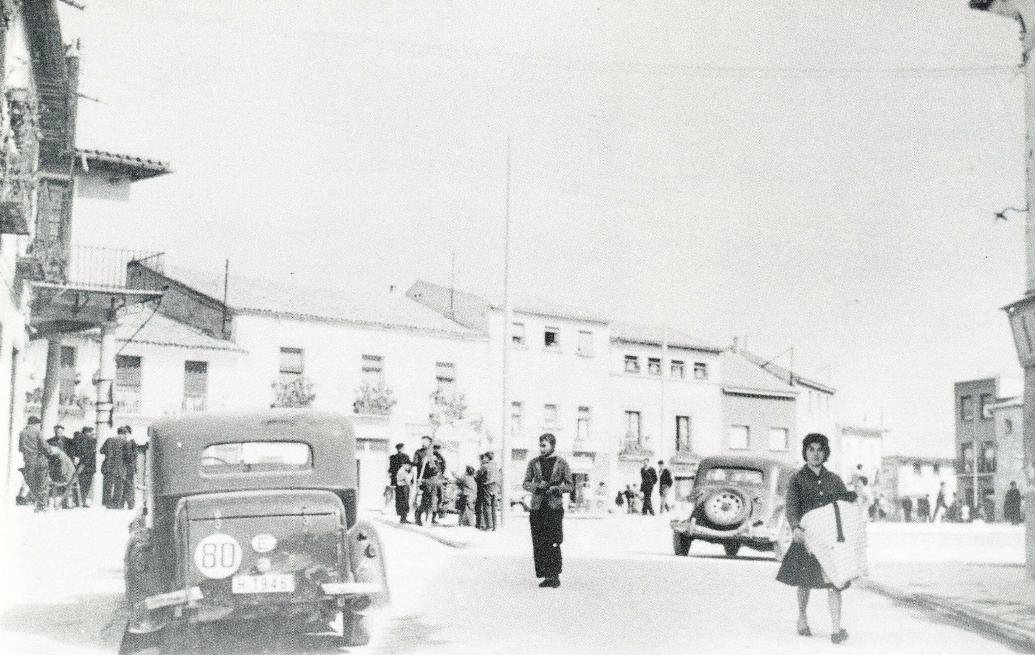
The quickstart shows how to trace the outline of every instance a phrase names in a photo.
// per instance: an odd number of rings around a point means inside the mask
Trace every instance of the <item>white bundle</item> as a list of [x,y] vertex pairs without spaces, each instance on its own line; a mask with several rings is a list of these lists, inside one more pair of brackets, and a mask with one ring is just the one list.
[[836,504],[841,520],[841,530],[843,541],[838,540],[837,520],[834,503],[827,504],[806,513],[802,518],[800,524],[803,529],[806,547],[818,560],[823,570],[825,579],[838,588],[843,588],[851,581],[868,574],[866,528],[866,518],[861,504],[838,500]]

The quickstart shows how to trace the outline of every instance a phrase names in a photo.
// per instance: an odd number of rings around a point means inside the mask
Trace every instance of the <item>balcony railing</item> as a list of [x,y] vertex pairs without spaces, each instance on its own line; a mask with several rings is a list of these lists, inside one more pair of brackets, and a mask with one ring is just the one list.
[[205,412],[207,408],[206,396],[185,396],[183,400],[181,408],[184,413],[188,413]]
[[142,406],[140,392],[123,388],[118,388],[114,404],[114,412],[117,414],[139,414]]
[[143,262],[150,268],[159,272],[164,272],[164,253],[160,252],[124,249],[117,249],[95,246],[77,246],[72,249],[67,269],[67,278],[68,282],[86,286],[93,286],[109,288],[125,288],[127,284],[127,265],[132,262]]

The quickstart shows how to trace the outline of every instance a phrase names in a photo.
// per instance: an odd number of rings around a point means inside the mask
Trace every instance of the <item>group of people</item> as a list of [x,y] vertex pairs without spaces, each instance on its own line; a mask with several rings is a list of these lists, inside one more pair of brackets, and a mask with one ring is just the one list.
[[617,492],[615,499],[615,505],[620,508],[624,506],[626,513],[633,514],[638,513],[655,516],[653,501],[654,486],[658,486],[658,513],[663,513],[672,509],[669,503],[669,494],[673,484],[673,477],[671,471],[665,464],[663,460],[659,460],[657,468],[650,466],[649,460],[644,460],[643,465],[640,470],[641,481],[639,485],[633,484],[627,485],[625,489]]
[[[430,436],[423,436],[421,447],[415,451],[412,458],[404,452],[405,444],[396,443],[396,453],[389,457],[388,476],[388,492],[394,497],[395,509],[401,523],[408,523],[411,506],[415,506],[414,523],[422,526],[426,521],[436,525],[447,511],[448,497],[446,490],[448,484],[446,463],[440,444],[434,443]],[[482,530],[496,530],[500,495],[500,471],[492,452],[481,453],[478,469],[471,465],[465,466],[463,474],[456,475],[452,483],[456,486],[455,507],[461,526],[473,526]]]
[[[93,426],[85,426],[70,438],[66,436],[64,426],[56,425],[50,438],[43,438],[40,418],[31,416],[19,436],[19,449],[23,458],[24,495],[18,494],[34,505],[37,512],[45,511],[50,507],[52,495],[57,498],[55,502],[58,507],[90,507],[98,452]],[[117,434],[104,442],[99,451],[104,457],[101,469],[102,477],[102,502],[105,507],[116,509],[134,507],[137,456],[141,449],[132,439],[132,430],[128,425],[117,428]]]
[[[967,522],[980,519],[985,522],[994,522],[996,518],[996,508],[993,494],[989,492],[984,495],[975,509],[969,499],[962,499],[954,492],[950,497],[947,493],[943,482],[936,497],[935,505],[932,512],[930,500],[927,496],[922,495],[916,498],[915,503],[912,497],[905,496],[900,499],[901,515],[903,522]],[[1015,481],[1011,481],[1003,502],[1002,519],[1015,525],[1023,521],[1021,509],[1021,496]],[[882,506],[875,508],[871,505],[870,516],[871,520],[887,518],[887,510]]]

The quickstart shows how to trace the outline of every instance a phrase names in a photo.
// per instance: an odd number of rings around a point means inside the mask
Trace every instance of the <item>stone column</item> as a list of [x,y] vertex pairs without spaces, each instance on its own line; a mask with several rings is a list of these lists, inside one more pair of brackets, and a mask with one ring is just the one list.
[[61,339],[59,335],[48,338],[48,345],[45,375],[42,388],[41,403],[41,430],[44,437],[49,439],[53,434],[54,426],[59,422],[59,408]]

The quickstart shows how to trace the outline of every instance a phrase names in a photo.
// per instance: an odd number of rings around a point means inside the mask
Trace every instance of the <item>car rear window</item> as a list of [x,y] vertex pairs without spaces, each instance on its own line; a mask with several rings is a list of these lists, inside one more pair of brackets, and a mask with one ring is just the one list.
[[309,444],[301,442],[279,441],[252,441],[214,444],[208,446],[203,450],[200,463],[202,473],[212,474],[287,471],[297,471],[311,469],[313,465],[312,451]]
[[764,483],[763,473],[759,470],[742,468],[725,467],[709,468],[705,474],[705,481],[710,482],[730,483],[753,484],[760,485]]

